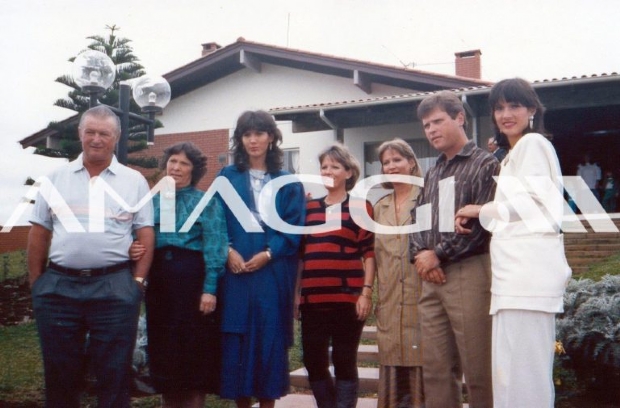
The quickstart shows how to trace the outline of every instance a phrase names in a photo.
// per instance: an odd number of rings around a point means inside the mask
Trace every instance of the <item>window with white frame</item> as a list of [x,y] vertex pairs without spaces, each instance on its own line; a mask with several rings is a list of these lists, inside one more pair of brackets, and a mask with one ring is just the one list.
[[[299,164],[300,159],[299,154],[299,148],[293,149],[283,149],[283,165],[282,170],[288,171],[292,174],[298,174],[300,169]],[[221,164],[227,160],[229,165],[234,164],[234,156],[232,151],[230,151],[225,154],[221,155],[219,159]]]
[[300,170],[299,166],[300,162],[299,149],[295,148],[296,149],[283,149],[283,170],[290,172],[292,174],[298,174]]

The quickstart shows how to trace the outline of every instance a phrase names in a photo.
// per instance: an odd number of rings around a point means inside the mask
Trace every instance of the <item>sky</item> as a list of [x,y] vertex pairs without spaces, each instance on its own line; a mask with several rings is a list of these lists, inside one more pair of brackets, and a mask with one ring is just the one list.
[[22,150],[17,141],[45,128],[50,121],[66,119],[75,112],[52,106],[55,100],[66,96],[70,89],[53,81],[57,77],[71,72],[70,58],[86,48],[90,41],[85,38],[94,35],[107,36],[106,25],[120,27],[117,36],[131,39],[134,52],[149,74],[162,75],[201,57],[201,44],[213,41],[225,47],[241,37],[251,41],[445,74],[454,74],[454,52],[478,49],[482,51],[482,79],[494,81],[519,75],[529,81],[616,72],[620,72],[620,0],[518,0],[311,0],[178,0],[174,1],[154,0],[0,0],[0,76],[3,80],[0,104],[0,226],[6,220],[24,192],[23,182],[27,177],[38,178],[63,161],[33,157],[32,149]]

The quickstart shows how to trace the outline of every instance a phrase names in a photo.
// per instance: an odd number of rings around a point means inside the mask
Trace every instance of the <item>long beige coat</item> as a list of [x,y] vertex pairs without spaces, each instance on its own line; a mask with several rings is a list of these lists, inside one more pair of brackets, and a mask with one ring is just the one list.
[[[377,319],[377,333],[380,364],[390,366],[422,366],[422,357],[420,323],[417,304],[421,291],[421,280],[409,260],[408,234],[397,235],[375,234],[375,254],[377,265],[378,301],[375,311]],[[398,223],[396,219],[394,195],[390,194],[381,199],[374,207],[375,222],[388,226],[402,226],[411,224],[411,211],[417,204],[416,200],[419,192],[418,188],[414,185],[409,199],[402,205],[398,215]]]

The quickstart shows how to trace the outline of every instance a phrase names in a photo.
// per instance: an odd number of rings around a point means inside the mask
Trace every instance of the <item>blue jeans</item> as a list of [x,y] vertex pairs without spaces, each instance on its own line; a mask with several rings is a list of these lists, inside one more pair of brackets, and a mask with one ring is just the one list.
[[32,290],[33,306],[39,334],[44,364],[47,408],[79,408],[87,366],[87,355],[97,379],[98,408],[130,408],[131,376],[131,366],[142,294],[140,287],[133,279],[130,269],[95,277],[77,277],[65,275],[49,268],[34,284]]

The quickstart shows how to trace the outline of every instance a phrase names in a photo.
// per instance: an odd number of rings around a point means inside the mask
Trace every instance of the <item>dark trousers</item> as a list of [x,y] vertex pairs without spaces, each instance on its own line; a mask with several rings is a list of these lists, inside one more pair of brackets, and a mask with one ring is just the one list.
[[308,373],[310,382],[324,380],[331,377],[329,370],[329,352],[330,340],[332,347],[332,360],[335,376],[337,380],[353,381],[358,379],[357,362],[357,352],[364,322],[357,320],[355,304],[343,304],[333,308],[321,308],[317,309],[312,307],[302,309],[302,335],[303,361]]
[[91,361],[97,381],[98,407],[103,408],[130,408],[131,376],[131,366],[142,294],[139,286],[133,279],[129,269],[97,277],[73,277],[48,269],[34,284],[32,290],[33,306],[40,339],[44,365],[47,408],[79,408],[86,370],[87,358]]

